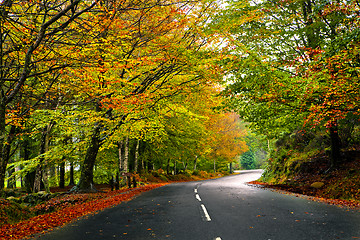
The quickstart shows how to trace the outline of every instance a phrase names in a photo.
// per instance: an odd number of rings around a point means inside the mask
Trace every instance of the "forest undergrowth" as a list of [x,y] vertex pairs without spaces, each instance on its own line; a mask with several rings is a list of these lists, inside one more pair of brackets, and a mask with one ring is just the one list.
[[293,194],[299,197],[310,197],[312,200],[324,202],[331,204],[360,210],[360,151],[356,150],[343,152],[343,160],[335,169],[329,169],[329,161],[328,156],[324,153],[313,156],[310,161],[305,162],[299,167],[299,171],[291,173],[285,177],[276,179],[273,178],[266,181],[262,178],[257,181],[253,181],[249,183],[256,186],[275,190],[285,194]]

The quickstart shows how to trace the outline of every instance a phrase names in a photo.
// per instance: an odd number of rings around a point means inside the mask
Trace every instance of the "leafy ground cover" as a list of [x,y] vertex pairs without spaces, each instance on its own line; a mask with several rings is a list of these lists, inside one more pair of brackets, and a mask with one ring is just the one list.
[[275,182],[256,181],[251,182],[248,184],[253,184],[259,187],[269,188],[283,193],[294,194],[297,196],[310,197],[312,200],[324,202],[335,205],[343,206],[358,209],[360,209],[360,163],[359,152],[353,152],[354,157],[343,159],[346,160],[335,169],[337,170],[328,171],[328,159],[323,155],[319,155],[311,161],[306,163],[299,172],[280,182]]
[[[43,203],[28,209],[26,213],[37,212],[47,212],[16,223],[12,223],[3,224],[0,228],[0,239],[21,239],[34,234],[44,232],[55,227],[61,226],[88,214],[95,213],[103,209],[119,204],[124,201],[127,201],[131,199],[142,192],[148,191],[152,189],[166,185],[168,183],[157,183],[130,189],[124,189],[113,191],[105,191],[97,193],[71,194],[62,194]],[[12,206],[15,206],[9,201],[1,200],[2,209],[7,209]],[[27,216],[23,209],[18,208],[13,210],[19,211],[19,215]],[[6,216],[1,215],[3,221],[7,221]]]
[[140,187],[130,188],[125,187],[118,190],[112,191],[109,185],[96,185],[96,188],[101,191],[94,193],[69,193],[71,186],[64,189],[53,187],[50,194],[42,192],[35,194],[14,193],[12,197],[0,198],[0,239],[23,239],[33,235],[45,232],[55,227],[61,226],[89,214],[94,214],[99,211],[119,204],[122,202],[130,200],[141,193],[147,191],[163,186],[172,182],[200,180],[223,176],[223,173],[219,173],[213,174],[201,171],[197,172],[193,176],[186,172],[182,174],[172,175],[166,175],[162,169],[158,171],[140,176],[136,175]]

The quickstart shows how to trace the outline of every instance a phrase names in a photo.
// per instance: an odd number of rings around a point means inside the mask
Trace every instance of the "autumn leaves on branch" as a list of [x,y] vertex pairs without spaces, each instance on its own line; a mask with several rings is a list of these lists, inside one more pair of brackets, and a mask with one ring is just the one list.
[[[200,165],[208,170],[217,165],[224,166],[247,149],[242,138],[246,132],[239,129],[239,117],[219,110],[224,96],[228,99],[225,109],[236,112],[256,131],[265,135],[270,139],[299,130],[327,130],[331,139],[332,165],[340,158],[340,130],[359,120],[359,7],[357,1],[331,2],[301,0],[271,1],[227,1],[225,5],[210,1],[117,1],[17,1],[5,0],[0,3],[0,79],[1,83],[0,110],[0,188],[4,187],[5,175],[22,176],[33,186],[46,183],[49,171],[59,165],[68,164],[81,170],[77,189],[91,189],[95,167],[102,166],[107,174],[114,174],[124,170],[149,170],[153,167],[169,169],[181,162],[185,170],[191,162],[193,169]],[[143,153],[142,160],[131,163],[125,168],[120,168],[117,155],[129,140],[138,144],[129,146],[131,152]]]
[[233,109],[237,109],[242,118],[251,123],[252,128],[272,138],[277,138],[298,131],[328,131],[331,142],[331,164],[333,168],[340,159],[340,139],[341,129],[351,128],[359,124],[360,104],[359,63],[359,4],[355,1],[313,1],[309,0],[253,1],[239,1],[228,1],[227,7],[218,17],[218,21],[214,23],[214,27],[226,27],[228,47],[233,56],[224,59],[223,64],[228,70],[230,80],[226,92],[230,99],[228,105]]
[[[212,109],[220,104],[217,85],[222,78],[222,72],[215,64],[219,54],[212,44],[211,35],[206,33],[205,25],[216,9],[216,3],[204,1],[116,1],[16,1],[6,0],[0,4],[1,19],[0,66],[1,95],[0,104],[0,187],[3,188],[7,169],[30,182],[30,188],[37,191],[41,182],[46,185],[50,169],[65,162],[80,166],[81,172],[77,188],[84,190],[92,188],[94,167],[98,164],[113,165],[114,173],[120,170],[113,155],[119,142],[126,138],[137,139],[158,149],[163,142],[175,137],[181,139],[180,132],[188,131],[184,136],[200,136],[188,150],[176,149],[187,153],[181,155],[190,158],[209,155],[216,144],[218,132],[211,127],[212,118],[227,119],[221,111],[214,115]],[[233,144],[237,145],[234,136],[229,135]],[[176,124],[175,131],[169,129],[172,124]],[[183,121],[176,123],[179,114]],[[182,139],[177,147],[184,147]],[[225,157],[229,162],[234,159]]]

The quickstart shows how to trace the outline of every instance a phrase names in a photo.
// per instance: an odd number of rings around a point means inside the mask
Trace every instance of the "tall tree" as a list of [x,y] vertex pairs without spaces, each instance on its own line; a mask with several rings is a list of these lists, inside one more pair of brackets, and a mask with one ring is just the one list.
[[[358,37],[358,17],[359,13],[357,4],[352,1],[335,2],[311,1],[267,1],[255,2],[254,1],[229,1],[229,6],[219,18],[219,22],[224,23],[223,19],[227,19],[227,30],[231,56],[223,60],[228,68],[232,80],[226,92],[231,98],[231,104],[244,118],[270,137],[277,136],[282,132],[290,132],[310,122],[320,128],[325,126],[328,130],[331,141],[332,154],[331,158],[333,167],[340,158],[340,145],[338,131],[338,120],[345,117],[351,117],[353,113],[357,113],[359,106],[358,99],[352,93],[360,90],[357,85],[353,83],[359,74],[355,67],[360,62],[353,56],[343,64],[338,64],[335,59],[341,51],[343,56],[357,49]],[[335,90],[342,85],[341,90]],[[343,89],[347,88],[347,95]],[[335,65],[337,70],[332,70]]]
[[6,148],[10,143],[6,140],[10,134],[8,126],[15,124],[9,116],[9,112],[18,112],[18,116],[22,116],[29,109],[16,109],[21,100],[20,94],[24,90],[24,86],[31,81],[39,81],[41,85],[41,77],[55,71],[65,67],[69,64],[57,60],[55,46],[61,44],[62,39],[68,34],[67,30],[72,26],[77,25],[76,21],[82,15],[96,6],[97,1],[90,2],[78,0],[70,1],[23,1],[17,2],[10,0],[1,2],[0,9],[0,84],[1,88],[0,99],[0,188],[4,188],[4,180],[6,167],[9,160],[6,154]]
[[[106,26],[106,33],[98,39],[98,44],[86,46],[84,52],[91,53],[94,58],[99,60],[96,64],[87,66],[73,72],[72,76],[80,83],[79,94],[85,99],[96,99],[96,104],[93,108],[94,118],[89,120],[93,124],[92,131],[81,172],[88,172],[82,175],[78,184],[79,189],[89,189],[91,185],[91,174],[100,148],[115,134],[123,128],[125,124],[141,115],[145,108],[155,108],[163,98],[170,98],[188,88],[206,80],[206,71],[199,66],[210,64],[201,58],[210,56],[209,51],[203,51],[206,41],[198,31],[198,26],[205,23],[206,19],[205,14],[210,8],[201,7],[209,3],[195,2],[176,2],[162,3],[149,0],[141,3],[135,8],[131,7],[127,10],[121,11],[115,10],[113,15],[98,16],[99,27]],[[195,15],[200,18],[195,20]]]

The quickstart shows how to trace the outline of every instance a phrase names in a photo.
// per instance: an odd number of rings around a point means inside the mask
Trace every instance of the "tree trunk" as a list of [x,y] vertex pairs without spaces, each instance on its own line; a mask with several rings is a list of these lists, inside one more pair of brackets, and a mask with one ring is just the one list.
[[115,182],[115,190],[119,190],[119,172],[116,173]]
[[[33,192],[35,192],[35,193],[41,190],[42,173],[43,167],[44,158],[42,157],[40,157],[40,161],[36,168],[35,175],[34,185],[33,188]],[[45,139],[46,131],[46,127],[44,127],[41,138],[40,143],[40,150],[39,155],[41,155],[45,153],[45,145],[46,137]]]
[[124,158],[124,164],[123,168],[125,173],[129,172],[128,171],[129,154],[129,137],[126,137],[125,143]]
[[187,161],[185,162],[183,162],[184,169],[184,173],[187,169],[188,163]]
[[[128,173],[129,171],[128,165],[129,163],[129,137],[126,137],[125,142],[124,151],[123,166],[123,171],[124,173]],[[125,185],[127,183],[128,186],[131,186],[131,180],[128,176],[124,176],[124,181]]]
[[[313,2],[309,0],[306,0],[302,2],[302,10],[304,22],[306,26],[307,27],[311,26],[314,23],[313,18],[311,15],[313,15],[313,9],[312,11],[313,6]],[[305,31],[306,40],[307,40],[306,46],[311,48],[313,49],[317,49],[315,48],[319,47],[319,40],[318,35],[319,33],[317,29],[313,29]],[[311,56],[310,54],[310,58],[313,58],[312,54]]]
[[16,188],[16,180],[15,176],[12,175],[15,173],[15,167],[13,166],[9,168],[8,167],[8,172],[9,178],[8,176],[7,188]]
[[54,165],[52,166],[50,166],[49,169],[49,175],[50,177],[55,176],[56,176],[59,171],[58,170],[56,166]]
[[[1,126],[0,127],[1,134],[0,139],[0,145],[1,149],[0,156],[0,190],[4,189],[5,185],[5,179],[6,169],[10,158],[11,144],[14,138],[15,131],[16,127],[15,126],[11,126],[8,134],[6,138],[5,140],[6,133],[5,124],[5,123],[4,121],[4,129],[1,129],[3,127]],[[1,122],[0,125],[1,125],[3,124]]]
[[[35,172],[33,169],[32,171],[25,173],[25,175],[23,178],[25,188],[27,193],[31,193],[33,190],[34,183],[35,177]],[[22,152],[23,156],[22,157],[25,161],[30,159],[29,144],[29,140],[25,138],[22,144],[23,151]]]
[[124,145],[123,141],[119,142],[118,143],[118,152],[119,168],[119,174],[121,177],[122,181],[121,186],[122,186],[126,185],[127,179],[126,181],[126,176],[121,175],[123,174],[125,170],[124,169],[125,163],[124,165],[124,160],[123,145]]
[[[43,181],[45,189],[47,193],[50,193],[50,187],[48,177],[49,179],[49,171],[47,162],[45,162],[43,168]],[[49,151],[50,135],[51,130],[55,123],[52,123],[48,126],[47,131],[45,137],[45,153]]]
[[[5,178],[6,168],[8,163],[8,159],[4,156],[4,152],[6,135],[6,98],[5,94],[2,89],[1,89],[0,94],[0,126],[0,190],[3,190],[5,186]],[[3,44],[2,21],[0,21],[0,49],[1,53],[0,58],[0,73],[1,87],[4,83],[3,76],[4,78],[4,72],[3,72],[5,68],[2,66],[4,65],[3,60]]]
[[71,160],[70,164],[69,179],[69,186],[73,186],[75,185],[74,176],[74,164]]
[[60,163],[59,168],[60,168],[59,171],[59,178],[60,176],[59,183],[59,187],[61,188],[65,188],[65,160],[63,159],[64,160]]
[[123,158],[122,148],[123,146],[123,142],[121,141],[122,142],[118,142],[118,167],[119,169],[118,170],[120,174],[123,170],[123,164],[124,166],[123,161],[124,161]]
[[141,171],[144,172],[145,170],[145,165],[144,160],[145,159],[141,158]]
[[147,159],[147,167],[148,171],[150,171],[154,170],[154,166],[152,162],[153,161],[149,159],[148,161]]
[[[5,121],[6,117],[6,107],[5,103],[2,102],[5,100],[1,99],[0,110],[0,190],[4,189],[5,185],[5,178],[6,170],[9,159],[10,158],[6,156],[6,148],[8,144],[6,144],[6,140],[7,136],[6,131],[6,125]],[[1,96],[1,98],[4,98],[4,96]]]
[[177,173],[177,166],[176,162],[178,161],[174,160],[174,175],[178,174]]
[[198,156],[195,156],[194,162],[194,166],[193,170],[195,171],[197,168],[197,160]]
[[86,152],[84,161],[82,165],[81,166],[81,173],[79,182],[74,190],[84,192],[88,192],[95,191],[94,187],[93,186],[93,172],[96,159],[99,149],[101,145],[100,134],[100,130],[101,126],[97,123],[92,134],[90,142]]
[[136,145],[135,152],[134,167],[134,173],[137,173],[138,171],[138,162],[139,152],[140,140],[137,140]]
[[34,181],[33,192],[35,193],[41,191],[41,186],[42,172],[41,161],[38,165],[35,171],[35,176]]
[[[20,187],[23,188],[25,187],[24,181],[24,177],[21,175],[19,176],[20,180]],[[21,171],[23,169],[21,165],[20,164],[19,169]]]
[[166,167],[166,171],[169,176],[170,173],[170,158],[168,158]]
[[[45,160],[43,156],[40,156],[40,161],[36,169],[34,185],[33,192],[37,192],[41,190],[41,183],[43,183],[45,188],[46,192],[50,192],[48,181],[48,174],[47,172]],[[54,125],[54,123],[49,123],[48,126],[44,127],[41,138],[39,155],[42,155],[46,153],[49,149],[49,137],[51,130]]]
[[340,138],[338,132],[338,128],[337,123],[333,123],[329,130],[330,134],[331,146],[331,155],[330,160],[331,158],[331,164],[330,168],[336,168],[341,161],[341,145]]

